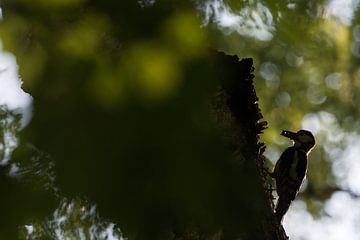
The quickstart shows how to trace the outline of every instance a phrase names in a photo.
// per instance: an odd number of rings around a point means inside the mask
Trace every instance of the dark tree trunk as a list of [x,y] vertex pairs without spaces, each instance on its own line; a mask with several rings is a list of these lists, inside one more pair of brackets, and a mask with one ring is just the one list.
[[[250,58],[239,60],[238,56],[230,56],[217,51],[214,55],[214,63],[215,74],[220,80],[221,84],[221,88],[215,98],[214,104],[215,116],[219,125],[223,130],[227,145],[231,146],[234,152],[234,160],[231,164],[233,169],[233,176],[229,180],[228,184],[232,187],[233,195],[230,201],[233,205],[231,205],[235,214],[230,221],[235,224],[236,220],[236,212],[240,215],[239,207],[249,209],[249,219],[254,218],[253,223],[253,227],[248,227],[243,234],[240,227],[234,226],[234,232],[240,230],[238,233],[244,239],[288,239],[282,226],[279,226],[273,212],[274,206],[273,201],[271,180],[268,175],[268,170],[265,166],[265,158],[263,155],[265,148],[264,144],[260,140],[260,135],[267,126],[267,122],[264,120],[258,105],[258,98],[253,84],[254,74],[253,60]],[[246,184],[250,184],[253,189],[245,193]],[[244,174],[248,178],[242,178],[241,183],[237,182]],[[231,229],[231,227],[225,224],[222,229]],[[242,219],[242,216],[237,216],[240,222],[248,220]],[[236,239],[231,236],[230,238],[226,237],[223,239]]]

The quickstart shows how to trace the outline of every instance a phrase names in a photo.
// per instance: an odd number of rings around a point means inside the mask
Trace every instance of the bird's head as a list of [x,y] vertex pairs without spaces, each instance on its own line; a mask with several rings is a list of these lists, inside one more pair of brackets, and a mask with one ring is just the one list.
[[289,138],[294,141],[294,146],[299,148],[307,153],[311,151],[314,147],[316,143],[315,137],[313,135],[310,131],[304,130],[300,130],[297,132],[290,132],[292,131],[283,130],[281,133],[281,135],[286,137]]

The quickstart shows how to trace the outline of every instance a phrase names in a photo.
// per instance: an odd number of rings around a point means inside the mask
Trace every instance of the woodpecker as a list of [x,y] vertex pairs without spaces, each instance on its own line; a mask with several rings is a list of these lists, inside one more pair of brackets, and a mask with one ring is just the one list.
[[281,155],[275,166],[273,173],[271,175],[276,180],[276,190],[279,197],[276,206],[275,213],[278,221],[280,224],[291,203],[295,198],[306,175],[308,160],[308,155],[314,147],[316,143],[315,138],[311,132],[306,130],[300,130],[296,133],[294,132],[282,130],[281,135],[293,140],[293,146],[287,148]]

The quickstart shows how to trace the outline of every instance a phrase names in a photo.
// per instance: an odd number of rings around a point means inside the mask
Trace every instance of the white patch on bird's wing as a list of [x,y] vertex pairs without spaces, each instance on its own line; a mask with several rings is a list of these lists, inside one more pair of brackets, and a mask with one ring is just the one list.
[[292,179],[295,180],[297,179],[297,167],[299,160],[298,152],[296,150],[294,153],[293,163],[292,161],[289,171],[289,174]]

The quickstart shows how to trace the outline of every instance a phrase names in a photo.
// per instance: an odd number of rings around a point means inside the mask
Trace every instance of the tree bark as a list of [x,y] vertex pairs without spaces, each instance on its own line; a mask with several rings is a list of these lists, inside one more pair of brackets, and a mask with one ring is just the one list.
[[[236,56],[230,56],[217,51],[214,55],[217,76],[220,80],[221,84],[221,88],[215,101],[214,108],[218,124],[222,127],[225,135],[231,135],[229,144],[233,146],[235,155],[239,165],[238,172],[240,175],[242,171],[256,171],[253,175],[254,179],[246,179],[256,184],[251,185],[255,188],[259,188],[259,191],[255,191],[253,195],[243,196],[256,199],[260,198],[259,205],[251,210],[258,220],[258,231],[255,235],[251,230],[246,234],[244,239],[288,239],[283,227],[277,223],[274,213],[274,207],[272,191],[272,181],[268,174],[268,170],[265,166],[266,159],[263,155],[265,148],[264,143],[260,141],[260,136],[267,127],[267,122],[263,120],[263,116],[259,107],[255,89],[253,84],[254,74],[253,60],[250,58],[240,59]],[[257,196],[256,196],[258,192],[263,192]]]

